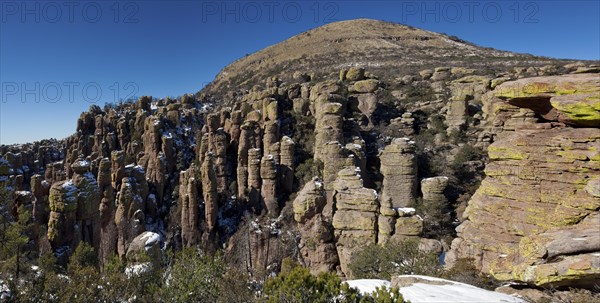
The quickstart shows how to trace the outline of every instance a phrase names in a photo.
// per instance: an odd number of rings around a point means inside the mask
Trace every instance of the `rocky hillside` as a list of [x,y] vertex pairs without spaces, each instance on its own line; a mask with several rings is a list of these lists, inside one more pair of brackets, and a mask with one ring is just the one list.
[[509,69],[516,66],[537,67],[556,62],[552,59],[480,47],[458,38],[395,23],[366,19],[360,19],[331,23],[303,33],[240,59],[229,65],[220,72],[215,79],[203,92],[218,96],[263,84],[264,79],[275,76],[285,81],[290,81],[300,73],[310,72],[314,79],[322,79],[343,68],[356,67],[363,67],[383,79],[391,80],[399,76],[416,73],[425,68],[433,68],[439,66],[460,66],[481,69]]
[[[273,51],[272,58],[294,58],[294,40],[313,45],[305,51],[327,59],[333,47],[318,48],[326,37],[337,39],[341,50],[366,48],[368,56],[360,51],[350,65],[366,65],[361,67],[330,66],[307,62],[281,70],[297,76],[285,81],[266,67],[241,67],[248,57],[226,68],[202,96],[185,95],[178,100],[143,97],[134,103],[91,108],[77,119],[77,132],[65,140],[1,147],[0,182],[8,194],[9,206],[0,209],[7,218],[18,218],[20,206],[31,211],[35,232],[30,235],[38,253],[52,252],[63,265],[81,241],[93,246],[102,264],[115,253],[131,267],[150,260],[159,263],[164,250],[198,246],[204,251],[222,251],[227,261],[259,278],[278,271],[284,258],[292,258],[315,273],[329,270],[349,278],[355,274],[349,269],[356,253],[371,244],[383,244],[411,239],[418,242],[421,250],[438,254],[448,252],[448,263],[469,260],[481,271],[498,279],[545,287],[578,286],[591,287],[600,273],[598,239],[594,232],[600,209],[598,190],[598,145],[600,141],[599,67],[590,62],[569,63],[483,49],[436,34],[389,23],[362,20],[327,25],[251,56],[256,58]],[[259,84],[246,91],[229,77],[238,92],[222,94],[224,80],[238,70],[250,71]],[[463,53],[468,51],[482,58],[500,58],[497,70],[494,65],[477,66]],[[415,67],[415,71],[397,69],[399,65]],[[208,102],[216,99],[228,101],[223,105]],[[408,55],[396,57],[398,48]],[[422,67],[440,62],[431,69]]]

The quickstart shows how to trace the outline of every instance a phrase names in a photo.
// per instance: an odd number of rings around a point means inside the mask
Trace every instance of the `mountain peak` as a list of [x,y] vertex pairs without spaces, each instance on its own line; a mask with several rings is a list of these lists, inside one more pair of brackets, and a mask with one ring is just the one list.
[[437,66],[466,66],[484,68],[505,68],[509,66],[518,66],[520,62],[527,60],[527,65],[541,65],[550,63],[550,59],[480,47],[455,37],[420,29],[414,27],[391,22],[368,19],[355,19],[330,23],[307,31],[240,59],[225,67],[217,76],[214,81],[205,88],[204,92],[212,94],[248,89],[257,84],[263,83],[265,79],[275,76],[285,81],[290,79],[295,72],[302,72],[318,78],[336,73],[343,68],[354,66],[364,67],[384,78],[402,75]]

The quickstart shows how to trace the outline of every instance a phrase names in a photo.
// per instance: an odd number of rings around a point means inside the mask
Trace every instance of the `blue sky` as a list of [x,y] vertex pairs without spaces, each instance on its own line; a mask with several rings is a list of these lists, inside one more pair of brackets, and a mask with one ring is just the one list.
[[71,1],[16,1],[0,0],[0,144],[22,143],[47,138],[63,138],[74,132],[78,115],[92,104],[100,105],[134,95],[175,96],[198,91],[226,65],[237,59],[305,31],[331,22],[359,18],[368,18],[392,21],[457,36],[482,46],[552,57],[600,60],[600,1],[310,1],[114,1],[110,0],[77,2]]

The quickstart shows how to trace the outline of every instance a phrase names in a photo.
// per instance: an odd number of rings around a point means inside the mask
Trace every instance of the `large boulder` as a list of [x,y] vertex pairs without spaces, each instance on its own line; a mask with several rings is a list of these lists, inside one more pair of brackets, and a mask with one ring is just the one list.
[[593,128],[554,128],[537,130],[522,130],[503,136],[501,140],[494,143],[488,149],[490,161],[485,170],[487,176],[470,201],[465,213],[467,220],[457,228],[458,238],[452,242],[452,249],[447,258],[450,264],[458,258],[475,258],[477,267],[501,280],[516,280],[538,286],[552,286],[579,285],[586,286],[600,276],[600,248],[597,237],[600,212],[600,199],[588,190],[588,183],[593,182],[600,173],[600,159],[597,149],[600,143],[600,130]]

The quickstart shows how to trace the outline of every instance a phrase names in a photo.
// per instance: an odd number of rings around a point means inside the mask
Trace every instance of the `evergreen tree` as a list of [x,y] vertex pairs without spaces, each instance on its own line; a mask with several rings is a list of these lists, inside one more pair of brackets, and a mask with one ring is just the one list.
[[31,249],[30,237],[33,227],[31,220],[31,214],[23,204],[17,208],[16,217],[11,214],[10,210],[12,205],[11,196],[6,188],[0,188],[0,210],[1,214],[0,219],[0,271],[4,277],[11,277],[17,280],[24,274],[30,270],[30,259]]

